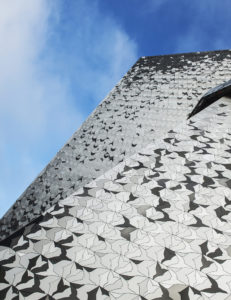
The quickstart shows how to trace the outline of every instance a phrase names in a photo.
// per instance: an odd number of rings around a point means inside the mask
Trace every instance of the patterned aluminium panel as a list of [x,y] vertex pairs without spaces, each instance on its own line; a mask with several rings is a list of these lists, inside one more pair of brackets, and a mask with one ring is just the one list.
[[88,183],[116,165],[125,158],[135,153],[145,146],[161,138],[165,133],[174,128],[184,120],[203,94],[209,89],[230,79],[231,61],[231,52],[227,50],[202,53],[194,53],[140,58],[137,62],[86,121],[22,195],[2,219],[0,223],[0,240],[5,238],[38,217],[52,205],[72,194],[76,190]]
[[90,300],[113,299],[128,300],[132,299],[153,300],[198,299],[229,300],[231,293],[231,99],[222,98],[189,120],[183,122],[158,141],[149,145],[96,179],[52,207],[45,213],[41,222],[26,227],[23,234],[12,240],[10,247],[0,247],[1,278],[0,283],[0,299],[50,299],[73,299]]

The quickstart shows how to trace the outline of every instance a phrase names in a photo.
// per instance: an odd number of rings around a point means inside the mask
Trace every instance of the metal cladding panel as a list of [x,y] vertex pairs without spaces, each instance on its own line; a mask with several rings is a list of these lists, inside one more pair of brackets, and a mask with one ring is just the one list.
[[26,226],[23,233],[11,241],[10,247],[0,247],[0,263],[1,267],[0,292],[1,299],[87,299],[91,300],[106,299],[130,300],[137,299],[212,299],[227,300],[231,294],[231,154],[231,101],[227,98],[222,98],[189,120],[181,123],[157,141],[148,145],[110,170],[81,188],[65,199],[58,202],[45,213],[41,220],[30,226]]
[[231,51],[219,51],[150,57],[142,57],[137,62],[95,110],[66,144],[19,198],[1,220],[0,227],[1,240],[21,229],[32,221],[41,216],[47,209],[115,166],[126,158],[135,153],[147,145],[161,139],[168,131],[177,127],[189,114],[206,91],[230,79],[231,61]]

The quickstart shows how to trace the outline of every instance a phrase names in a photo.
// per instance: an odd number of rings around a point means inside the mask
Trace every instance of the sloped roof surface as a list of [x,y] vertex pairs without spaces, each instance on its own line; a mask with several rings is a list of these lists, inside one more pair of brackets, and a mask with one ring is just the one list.
[[38,217],[52,205],[65,198],[81,187],[101,175],[127,157],[135,153],[146,145],[157,140],[171,129],[173,129],[184,120],[203,94],[209,89],[230,79],[231,59],[231,51],[219,51],[150,57],[142,57],[138,61],[84,123],[81,127],[15,203],[2,219],[0,226],[1,239],[5,238]]
[[118,299],[122,300],[139,299],[228,299],[231,293],[231,183],[231,98],[222,98],[193,117],[171,130],[164,137],[157,140],[80,189],[48,210],[40,222],[25,228],[24,233],[13,240],[10,247],[0,247],[1,275],[0,295],[2,299],[67,299]]

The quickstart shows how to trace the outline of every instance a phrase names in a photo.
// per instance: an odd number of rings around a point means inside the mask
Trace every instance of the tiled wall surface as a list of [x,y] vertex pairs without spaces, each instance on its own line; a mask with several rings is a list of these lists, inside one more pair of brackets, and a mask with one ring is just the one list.
[[51,206],[70,195],[74,192],[116,165],[121,161],[162,137],[165,133],[174,128],[184,120],[201,97],[209,89],[230,79],[231,61],[231,51],[217,51],[205,53],[197,53],[152,57],[142,57],[96,109],[77,132],[73,136],[44,170],[40,174],[2,219],[0,223],[0,240],[5,238],[38,217]]
[[0,283],[0,299],[90,299],[118,299],[122,300],[139,299],[147,300],[162,299],[198,299],[229,300],[231,293],[231,137],[231,98],[222,98],[192,118],[173,128],[162,138],[148,145],[110,170],[81,188],[65,199],[58,202],[45,213],[42,220],[26,228],[23,234],[12,240],[10,247],[0,247],[1,278]]

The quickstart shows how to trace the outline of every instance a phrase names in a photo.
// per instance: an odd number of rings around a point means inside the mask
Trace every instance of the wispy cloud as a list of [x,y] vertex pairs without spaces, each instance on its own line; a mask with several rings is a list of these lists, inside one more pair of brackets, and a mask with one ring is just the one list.
[[[65,13],[59,16],[58,26],[63,30],[56,30],[53,36],[49,41],[52,46],[52,58],[59,62],[57,68],[62,70],[62,74],[72,82],[72,88],[78,87],[78,92],[83,91],[87,92],[89,96],[95,99],[105,96],[105,90],[111,89],[114,85],[135,61],[137,58],[137,46],[129,37],[115,20],[104,15],[99,11],[97,1],[86,1],[80,0],[76,1],[72,1],[67,4],[63,1],[62,9]],[[78,99],[81,101],[81,94]]]
[[115,21],[104,17],[99,10],[96,1],[59,1],[53,2],[46,0],[2,0],[0,4],[0,135],[0,155],[1,159],[0,182],[0,214],[3,214],[6,210],[52,157],[59,148],[80,125],[85,117],[108,92],[135,61],[137,57],[136,45]]

